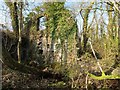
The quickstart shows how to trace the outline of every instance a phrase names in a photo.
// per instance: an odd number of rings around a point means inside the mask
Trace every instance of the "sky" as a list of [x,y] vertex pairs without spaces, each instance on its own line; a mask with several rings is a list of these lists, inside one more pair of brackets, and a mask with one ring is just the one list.
[[[83,22],[82,18],[79,14],[80,8],[80,3],[82,2],[76,2],[81,0],[78,0],[74,1],[76,0],[72,0],[72,3],[71,0],[67,0],[66,4],[65,2],[65,7],[71,10],[71,11],[76,13],[76,18],[79,31],[79,32],[83,32],[82,31],[83,26],[82,28],[83,24],[82,26]],[[4,0],[0,0],[0,16],[1,20],[0,18],[0,24],[4,24],[8,26],[7,27],[11,30],[12,30],[11,20],[10,17],[9,10],[6,5],[5,6]],[[29,4],[26,8],[30,10],[28,12],[27,9],[24,13],[24,15],[27,15],[29,12],[30,11],[35,7],[41,4],[41,2],[35,1],[37,2],[33,2],[36,0],[29,0]],[[89,16],[88,24],[89,23],[92,21],[93,16],[93,12],[91,12]],[[107,15],[104,14],[105,20],[106,24],[108,20]],[[100,15],[99,9],[97,12],[99,14],[97,15],[99,19]],[[86,1],[88,0],[83,0]],[[44,26],[43,28],[45,28]]]
[[[0,0],[0,16],[1,20],[0,18],[0,24],[4,24],[5,25],[11,30],[12,30],[11,20],[8,7],[6,6],[4,0]],[[25,8],[29,9],[30,12],[34,7],[35,7],[41,4],[39,3],[41,2],[34,2],[34,0],[29,0],[29,5]],[[24,13],[25,16],[30,13],[26,10]]]
[[[76,12],[77,16],[76,16],[78,28],[79,29],[79,33],[82,33],[83,31],[83,20],[79,12],[82,6],[83,9],[87,7],[86,6],[90,5],[90,2],[67,2],[67,8],[68,8],[73,11]],[[88,21],[88,25],[91,23],[94,15],[94,10],[91,10],[89,16]],[[105,23],[108,24],[108,17],[107,12],[104,11],[103,18]],[[101,11],[100,10],[96,10],[96,15],[98,20],[101,16]],[[106,5],[102,4],[102,7],[105,8],[105,6]],[[95,8],[95,5],[93,5],[93,8]],[[96,8],[100,8],[100,4],[101,5],[100,3],[99,7]],[[79,1],[80,0],[78,0],[78,1]],[[98,1],[99,3],[99,0]]]
[[[9,24],[8,23],[11,22],[7,19],[5,18],[9,18],[9,16],[8,9],[7,9],[3,0],[0,0],[0,24],[8,24],[7,26],[9,26]],[[6,23],[5,23],[5,22],[6,22]]]

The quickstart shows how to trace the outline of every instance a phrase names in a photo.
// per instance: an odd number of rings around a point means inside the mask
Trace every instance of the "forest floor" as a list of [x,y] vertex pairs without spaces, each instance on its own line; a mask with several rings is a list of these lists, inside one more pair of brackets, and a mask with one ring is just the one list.
[[19,89],[22,88],[26,89],[27,88],[39,88],[37,89],[41,88],[45,89],[43,88],[50,88],[48,89],[52,88],[50,89],[57,88],[66,88],[67,85],[63,82],[62,81],[58,81],[55,79],[46,79],[40,78],[34,75],[30,74],[28,74],[17,71],[11,69],[6,66],[1,67],[3,68],[2,73],[2,88],[4,89],[15,88]]
[[[20,89],[32,88],[37,89],[38,87],[38,89],[42,88],[42,90],[46,88],[49,90],[51,89],[54,90],[52,89],[56,90],[56,88],[59,88],[67,90],[71,89],[71,86],[67,84],[62,81],[58,81],[54,79],[45,79],[37,77],[34,75],[24,73],[16,71],[11,69],[6,66],[3,66],[2,77],[2,88],[5,89],[15,88]],[[105,80],[107,81],[103,80],[103,81],[94,80],[92,81],[96,83],[93,83],[97,86],[96,87],[99,87],[101,85],[105,86],[105,85],[109,86],[109,88],[104,90],[120,90],[120,85],[119,87],[120,81],[120,80]],[[91,87],[89,90],[95,90],[97,89],[93,88],[94,87],[96,86],[92,85],[92,89]]]

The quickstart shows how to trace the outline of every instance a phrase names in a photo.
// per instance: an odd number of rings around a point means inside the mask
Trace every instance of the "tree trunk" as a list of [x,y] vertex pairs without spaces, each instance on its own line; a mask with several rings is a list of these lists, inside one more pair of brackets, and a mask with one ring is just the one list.
[[5,2],[8,7],[9,7],[11,19],[12,19],[12,23],[13,31],[15,32],[16,36],[17,37],[18,37],[19,31],[19,26],[18,13],[17,14],[18,11],[17,2]]
[[103,30],[104,32],[104,26],[102,22],[100,24],[100,30],[101,38],[103,38],[104,34]]
[[88,24],[88,17],[91,9],[88,9],[93,7],[91,6],[95,3],[91,2],[90,7],[89,5],[85,11],[85,13],[83,17],[83,42],[84,44],[83,49],[86,53],[87,43],[89,37],[88,36],[88,32],[89,32],[87,28]]
[[[119,63],[120,61],[120,12],[118,15],[118,53]],[[118,7],[119,9],[120,11],[120,6]]]
[[78,29],[76,32],[76,34],[75,38],[77,43],[76,42],[77,55],[77,59],[78,61],[81,56],[83,52],[82,45],[81,37],[82,35],[81,36]]
[[21,32],[23,28],[22,13],[23,5],[22,1],[21,3],[20,1],[20,10],[19,23],[19,33],[18,37],[19,35],[18,40],[17,52],[18,58],[18,63],[21,63]]
[[19,27],[18,23],[19,21],[18,20],[18,16],[17,11],[18,13],[17,3],[15,1],[14,4],[13,17],[12,22],[14,23],[13,28],[16,34],[17,37],[19,32],[18,31]]
[[40,16],[38,19],[37,17],[36,24],[36,31],[39,31],[40,20]]
[[[99,31],[98,26],[98,22],[96,25],[96,40],[98,40],[98,34],[99,36],[98,29]],[[102,33],[102,30],[101,31]]]
[[[107,29],[108,27],[108,33],[110,39],[113,35],[112,34],[113,29],[112,20],[113,22],[112,12],[108,11],[108,21],[109,21],[108,25]],[[112,10],[113,7],[111,6],[109,7],[108,5],[107,8],[108,9]]]
[[[116,40],[117,40],[118,36],[118,27],[119,29],[118,22],[118,15],[119,15],[117,11],[115,11],[114,14],[112,23],[113,27],[113,33],[112,31],[113,35],[113,39]],[[118,5],[117,6],[118,8]]]

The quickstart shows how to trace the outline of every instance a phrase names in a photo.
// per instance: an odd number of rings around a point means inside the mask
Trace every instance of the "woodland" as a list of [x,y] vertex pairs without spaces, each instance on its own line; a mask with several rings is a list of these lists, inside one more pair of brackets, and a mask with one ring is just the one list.
[[[120,2],[115,0],[111,0],[105,1],[99,0],[92,2],[85,2],[81,0],[80,2],[67,2],[67,0],[61,2],[54,0],[50,2],[31,2],[28,0],[22,1],[10,1],[4,0],[5,5],[8,9],[1,9],[4,11],[8,11],[9,13],[11,26],[12,30],[5,24],[0,24],[1,50],[2,50],[0,58],[0,62],[2,66],[2,89],[25,89],[29,88],[36,89],[46,89],[50,90],[63,89],[67,90],[74,89],[78,90],[82,89],[89,90],[120,90]],[[33,8],[32,5],[36,5]]]

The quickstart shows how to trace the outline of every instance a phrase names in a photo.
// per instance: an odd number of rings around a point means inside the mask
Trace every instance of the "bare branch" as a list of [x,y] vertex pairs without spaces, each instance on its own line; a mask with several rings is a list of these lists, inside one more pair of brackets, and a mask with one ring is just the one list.
[[80,14],[82,18],[83,20],[84,18],[81,12],[82,12],[82,8],[80,11]]
[[91,42],[91,39],[89,37],[89,43],[90,45],[94,56],[97,61],[97,64],[99,68],[102,73],[103,75],[104,73],[100,64],[98,60],[94,50]]

